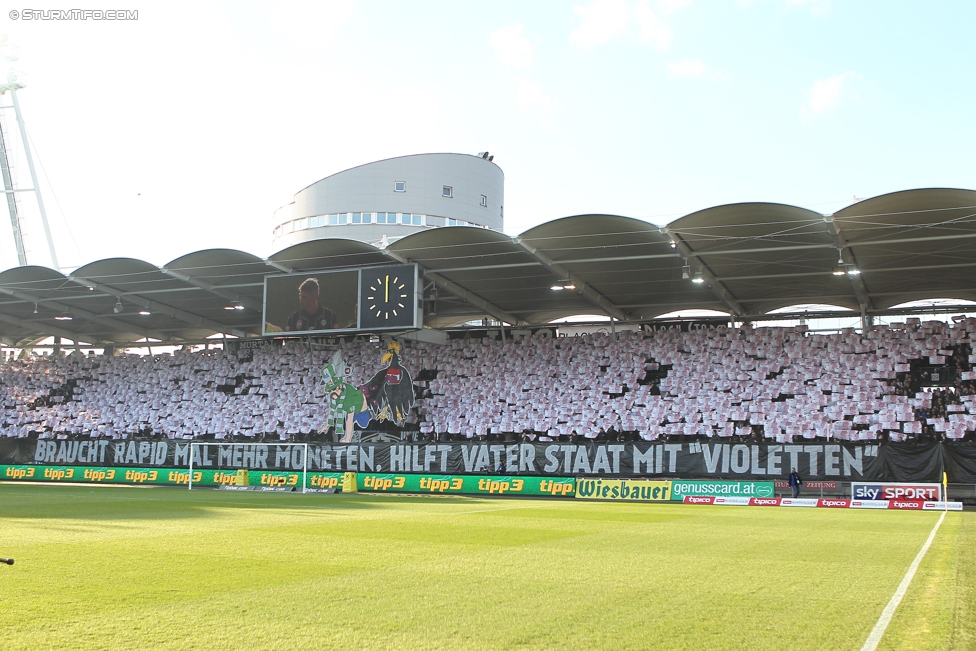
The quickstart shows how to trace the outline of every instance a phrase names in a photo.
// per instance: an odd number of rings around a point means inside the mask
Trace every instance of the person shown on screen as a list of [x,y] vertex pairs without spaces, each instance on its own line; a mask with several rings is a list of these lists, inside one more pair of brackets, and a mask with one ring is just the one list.
[[285,332],[297,332],[319,330],[328,330],[338,328],[338,321],[335,312],[328,308],[318,303],[320,288],[318,280],[314,278],[307,278],[299,288],[299,297],[300,309],[289,316],[285,328]]

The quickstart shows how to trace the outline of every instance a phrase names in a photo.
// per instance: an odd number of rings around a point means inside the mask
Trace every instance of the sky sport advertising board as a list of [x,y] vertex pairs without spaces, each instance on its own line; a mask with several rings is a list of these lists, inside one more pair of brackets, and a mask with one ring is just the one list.
[[852,482],[851,487],[852,499],[866,501],[884,501],[889,500],[912,501],[940,501],[942,497],[942,485],[935,483],[857,482]]
[[323,334],[337,334],[364,331],[412,330],[421,328],[419,310],[417,264],[401,264],[383,266],[333,270],[325,272],[284,274],[265,277],[264,290],[263,335],[268,336]]

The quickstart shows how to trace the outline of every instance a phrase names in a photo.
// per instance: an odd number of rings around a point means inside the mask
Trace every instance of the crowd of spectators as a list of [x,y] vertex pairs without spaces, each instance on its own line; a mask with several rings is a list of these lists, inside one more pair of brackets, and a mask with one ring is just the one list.
[[[403,430],[418,438],[562,440],[584,438],[643,440],[721,437],[730,440],[923,440],[972,438],[976,428],[976,376],[970,333],[976,332],[976,318],[952,324],[908,319],[906,323],[826,334],[808,333],[805,326],[681,329],[556,337],[549,331],[503,340],[489,337],[452,339],[445,345],[405,342],[401,363],[413,374],[418,400]],[[312,346],[300,340],[287,340],[231,354],[220,349],[157,355],[84,356],[78,353],[5,361],[0,367],[0,437],[133,437],[302,440],[328,438],[329,397],[320,382],[320,369],[331,358],[334,348]],[[341,345],[346,375],[353,384],[364,383],[380,368],[384,345],[361,339]]]

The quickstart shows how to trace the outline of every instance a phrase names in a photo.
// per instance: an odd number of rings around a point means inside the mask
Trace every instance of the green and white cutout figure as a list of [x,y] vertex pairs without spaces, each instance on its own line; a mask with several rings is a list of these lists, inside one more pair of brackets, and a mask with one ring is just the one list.
[[366,428],[371,419],[366,399],[362,391],[347,381],[345,374],[345,367],[342,360],[341,351],[337,351],[329,362],[323,368],[321,372],[323,385],[328,393],[330,401],[328,421],[325,428],[334,427],[342,443],[348,443],[352,441],[354,423]]

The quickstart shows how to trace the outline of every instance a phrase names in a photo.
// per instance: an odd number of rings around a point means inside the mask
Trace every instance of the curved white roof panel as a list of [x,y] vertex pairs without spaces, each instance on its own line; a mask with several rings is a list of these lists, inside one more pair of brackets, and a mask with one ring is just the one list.
[[419,263],[424,280],[425,325],[445,327],[488,316],[515,324],[538,324],[573,314],[610,314],[622,320],[640,321],[678,310],[711,309],[754,318],[786,305],[827,303],[877,314],[906,301],[934,298],[976,299],[976,190],[920,189],[887,194],[853,204],[829,217],[790,205],[763,203],[732,204],[694,212],[662,227],[632,218],[612,215],[577,215],[547,222],[514,237],[480,227],[449,227],[426,230],[403,238],[382,249],[351,239],[322,239],[296,244],[265,259],[240,251],[221,248],[191,253],[160,267],[136,259],[116,258],[92,262],[67,275],[45,267],[29,266],[0,271],[0,339],[9,346],[53,335],[93,344],[123,343],[146,337],[168,341],[195,340],[219,332],[237,336],[260,335],[264,275],[405,262]]

